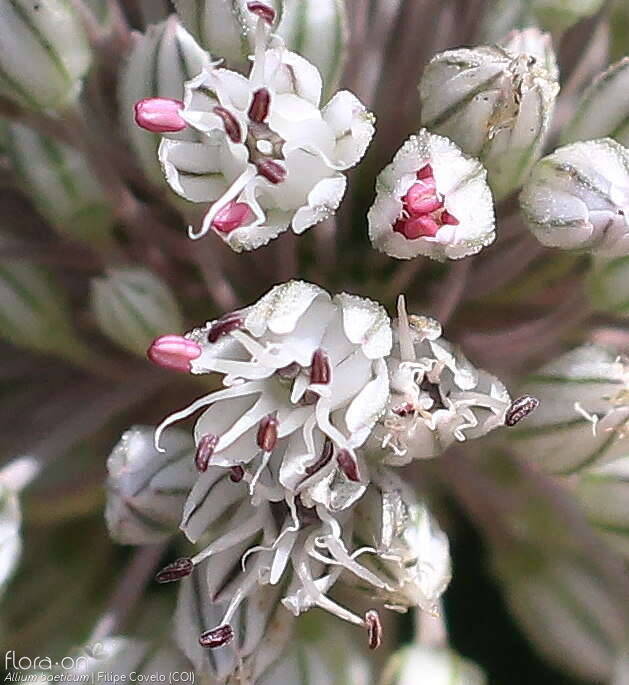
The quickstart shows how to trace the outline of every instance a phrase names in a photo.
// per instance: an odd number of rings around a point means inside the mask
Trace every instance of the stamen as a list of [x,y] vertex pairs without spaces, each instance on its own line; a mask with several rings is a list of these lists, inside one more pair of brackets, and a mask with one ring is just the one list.
[[194,566],[193,561],[189,558],[180,558],[166,566],[155,575],[155,581],[161,584],[177,581],[188,576],[193,572]]
[[276,445],[278,438],[278,420],[273,415],[269,415],[260,422],[257,434],[257,444],[259,448],[265,452],[272,452]]
[[212,324],[208,333],[208,342],[215,343],[219,338],[232,332],[232,331],[241,329],[243,325],[243,320],[239,314],[235,313],[229,313],[220,318]]
[[244,477],[245,473],[244,469],[241,465],[237,465],[230,468],[230,475],[229,477],[232,482],[237,483],[241,482]]
[[242,133],[240,125],[235,116],[227,109],[221,106],[217,106],[213,108],[213,112],[222,119],[225,130],[226,133],[232,142],[237,143],[242,143]]
[[252,101],[248,111],[248,116],[251,121],[257,123],[263,123],[266,119],[268,117],[270,105],[270,91],[266,88],[259,88],[253,95]]
[[312,358],[310,376],[310,380],[311,384],[329,384],[331,380],[331,367],[328,355],[325,351],[319,348],[314,353]]
[[172,133],[181,131],[187,127],[186,121],[180,116],[180,112],[184,107],[183,101],[169,98],[146,98],[137,102],[134,107],[135,113],[135,121],[138,126],[153,133]]
[[357,464],[349,451],[345,449],[341,449],[337,454],[337,461],[340,468],[346,477],[351,481],[356,482],[360,481]]
[[275,10],[271,7],[262,2],[256,1],[249,1],[247,5],[248,10],[255,14],[266,22],[271,26],[275,22],[276,14]]
[[272,160],[263,160],[265,161],[258,162],[256,166],[258,173],[269,181],[274,184],[278,184],[286,178],[286,169],[280,164]]
[[374,650],[381,646],[382,638],[382,633],[383,633],[381,621],[378,612],[373,609],[366,611],[365,618],[365,622],[368,632],[368,639],[369,649]]
[[323,468],[329,463],[333,456],[334,448],[332,441],[326,436],[321,455],[319,459],[315,463],[310,466],[306,467],[305,472],[308,477],[312,475]]
[[529,395],[523,395],[512,402],[512,403],[505,413],[505,425],[510,427],[514,426],[522,420],[529,416],[532,412],[536,410],[540,403],[538,399]]
[[170,369],[186,373],[191,372],[191,361],[199,357],[202,352],[201,346],[195,342],[182,336],[174,335],[166,335],[158,338],[153,342],[147,351],[147,356],[150,361],[163,368]]
[[202,436],[197,447],[195,455],[195,464],[199,472],[203,472],[207,471],[209,464],[219,440],[219,436],[211,433]]
[[227,234],[251,221],[254,215],[248,204],[239,202],[232,201],[227,204],[221,209],[217,213],[212,223],[212,227],[219,232]]
[[223,625],[208,631],[201,634],[199,638],[199,644],[203,647],[212,648],[212,649],[226,645],[234,639],[234,631],[230,625]]

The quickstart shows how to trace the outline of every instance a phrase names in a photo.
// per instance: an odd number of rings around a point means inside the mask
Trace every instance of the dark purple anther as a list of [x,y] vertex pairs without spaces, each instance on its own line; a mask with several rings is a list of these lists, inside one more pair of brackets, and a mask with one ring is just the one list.
[[255,14],[266,22],[271,26],[275,22],[276,14],[275,10],[264,2],[256,1],[249,1],[247,5],[248,10]]
[[333,455],[334,449],[332,441],[326,437],[323,447],[322,453],[319,459],[313,464],[305,469],[306,476],[310,476],[322,469],[329,463]]
[[279,163],[273,160],[266,160],[256,163],[258,173],[272,183],[277,184],[281,183],[286,177],[286,169]]
[[329,384],[331,380],[331,367],[329,358],[325,351],[319,348],[314,353],[312,358],[310,376],[310,380],[311,384]]
[[169,564],[156,574],[155,579],[158,583],[167,583],[177,581],[186,577],[192,573],[194,566],[192,560],[189,558],[180,558]]
[[277,443],[278,437],[278,420],[272,415],[268,415],[260,422],[257,434],[257,444],[259,448],[265,452],[272,452]]
[[222,106],[216,106],[213,110],[214,113],[222,119],[226,133],[232,142],[237,143],[242,143],[242,133],[241,128],[237,120],[231,112]]
[[223,646],[229,643],[234,637],[234,631],[230,625],[223,625],[208,631],[201,634],[199,638],[199,644],[204,647],[215,648]]
[[365,622],[368,632],[368,641],[369,649],[374,650],[381,646],[382,638],[382,633],[383,633],[381,621],[378,612],[373,609],[366,611],[365,618]]
[[244,469],[241,465],[237,465],[230,468],[230,480],[235,483],[241,482],[244,477],[245,473]]
[[252,100],[248,112],[248,116],[251,121],[257,123],[263,123],[266,119],[268,115],[270,106],[270,92],[265,88],[259,88],[253,95]]
[[244,322],[238,313],[228,313],[213,323],[208,333],[208,342],[213,343],[217,341],[221,337],[233,331],[241,328]]
[[337,461],[340,468],[346,477],[351,481],[356,482],[360,481],[357,464],[354,458],[348,450],[342,449],[337,454]]
[[209,464],[219,440],[219,436],[214,434],[207,434],[202,436],[197,446],[195,457],[195,464],[198,471],[203,472],[207,471]]
[[505,425],[511,427],[515,425],[530,415],[534,411],[536,410],[540,403],[538,399],[529,395],[523,395],[512,402],[505,415]]

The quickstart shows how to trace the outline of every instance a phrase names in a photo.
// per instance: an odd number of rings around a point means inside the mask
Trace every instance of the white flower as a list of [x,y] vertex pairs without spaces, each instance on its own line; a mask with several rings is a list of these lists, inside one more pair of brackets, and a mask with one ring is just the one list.
[[472,366],[459,350],[441,337],[441,326],[436,320],[416,315],[407,316],[403,299],[398,302],[399,318],[394,324],[395,343],[394,350],[388,361],[391,384],[391,396],[386,413],[374,431],[368,447],[370,451],[384,452],[386,463],[405,464],[414,459],[437,456],[456,440],[461,441],[479,437],[504,424],[506,412],[511,404],[509,394],[501,382],[489,373]]
[[103,334],[115,343],[131,352],[144,358],[149,344],[164,330],[180,330],[183,325],[183,317],[178,303],[170,287],[156,275],[144,267],[119,267],[108,269],[106,275],[92,279],[90,290],[90,304],[98,325]]
[[107,502],[105,515],[109,532],[114,541],[124,544],[153,544],[167,539],[176,533],[186,499],[195,479],[196,473],[193,459],[194,447],[189,435],[182,430],[174,430],[166,436],[166,451],[156,452],[153,442],[154,428],[146,426],[134,426],[124,433],[108,458]]
[[399,259],[410,259],[420,254],[437,260],[458,259],[478,252],[494,241],[494,213],[492,195],[486,180],[486,171],[478,161],[468,157],[451,141],[422,129],[417,135],[410,137],[378,178],[376,187],[377,197],[368,214],[370,239],[377,249]]
[[523,426],[509,431],[510,449],[520,456],[537,464],[546,472],[564,474],[575,472],[587,466],[604,463],[629,453],[629,368],[626,361],[610,351],[595,346],[584,346],[575,349],[548,363],[529,377],[522,388],[524,392],[532,394],[540,400],[540,407]]
[[[346,506],[365,486],[368,472],[358,464],[356,449],[364,443],[388,401],[389,385],[384,357],[391,351],[392,337],[389,319],[383,307],[373,301],[343,293],[333,298],[316,285],[295,281],[274,287],[259,302],[243,310],[225,316],[189,333],[187,339],[198,346],[199,355],[189,362],[192,373],[224,373],[224,389],[213,392],[166,419],[155,434],[158,442],[164,428],[208,406],[194,427],[198,451],[207,453],[208,464],[229,468],[242,466],[253,493],[258,488],[263,498],[284,500],[284,488],[291,498],[300,493],[308,507],[311,500],[337,509]],[[267,488],[263,475],[270,470],[277,484]]]
[[581,140],[588,140],[608,136],[613,138],[626,147],[629,146],[629,57],[624,57],[598,76],[586,90],[577,106],[575,115],[569,125],[562,131],[561,142],[566,143]]
[[0,0],[0,93],[30,109],[61,109],[73,103],[80,93],[81,80],[90,67],[92,57],[87,38],[77,10],[63,0],[49,0],[38,2],[19,0]]
[[259,26],[256,52],[249,78],[214,65],[189,82],[180,116],[200,136],[197,142],[164,138],[160,146],[159,155],[168,184],[185,199],[200,203],[212,203],[198,232],[190,230],[190,237],[199,238],[212,229],[236,251],[251,250],[264,245],[290,227],[297,235],[326,218],[337,209],[345,192],[346,178],[342,172],[355,165],[364,154],[374,132],[373,117],[352,93],[340,91],[320,110],[322,83],[318,70],[304,58],[287,50],[276,37],[265,47],[266,38]]
[[629,150],[610,138],[603,138],[564,146],[539,161],[535,166],[520,196],[520,204],[531,230],[543,245],[569,250],[578,249],[610,257],[629,255]]

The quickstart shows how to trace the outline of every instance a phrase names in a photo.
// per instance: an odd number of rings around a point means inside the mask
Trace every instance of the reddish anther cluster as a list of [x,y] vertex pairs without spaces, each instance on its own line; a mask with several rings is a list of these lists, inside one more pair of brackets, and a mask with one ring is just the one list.
[[444,224],[456,225],[460,222],[445,209],[443,198],[437,193],[435,180],[431,165],[426,165],[417,172],[417,182],[410,187],[406,195],[402,198],[404,207],[402,215],[395,223],[393,230],[404,235],[407,239],[412,240],[424,237],[434,237]]

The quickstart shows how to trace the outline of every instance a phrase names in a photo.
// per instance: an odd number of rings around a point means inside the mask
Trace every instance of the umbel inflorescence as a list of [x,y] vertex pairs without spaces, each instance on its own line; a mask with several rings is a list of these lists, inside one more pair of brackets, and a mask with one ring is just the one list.
[[[0,588],[4,588],[20,562],[34,564],[21,540],[23,491],[50,462],[79,444],[95,453],[116,442],[107,462],[105,521],[113,541],[139,547],[125,571],[94,579],[81,554],[69,555],[64,575],[112,585],[110,602],[94,616],[81,673],[141,673],[147,677],[188,668],[209,685],[273,685],[277,683],[483,685],[486,675],[448,646],[442,597],[451,579],[452,502],[465,511],[482,534],[493,572],[515,617],[542,654],[586,681],[624,685],[629,618],[625,610],[628,541],[629,350],[625,319],[629,310],[629,59],[615,28],[627,20],[624,2],[519,1],[317,0],[71,0],[0,0],[0,145],[0,171],[31,198],[22,235],[0,234],[0,250],[19,259],[0,263],[0,335],[20,349],[51,358],[55,392],[40,392],[49,367],[36,368],[37,401],[10,389],[20,417],[7,421],[6,434],[31,435],[31,423],[50,422],[45,437],[0,471]],[[64,521],[100,501],[101,476],[87,473],[93,498],[46,497],[46,519]],[[415,613],[415,643],[396,650],[396,614]],[[41,570],[38,560],[33,603],[59,581]],[[382,646],[395,651],[381,674],[366,652]],[[57,361],[91,375],[89,384],[55,370]],[[50,483],[76,478],[76,467],[65,462]],[[22,373],[24,359],[13,357],[0,381]],[[44,243],[32,242],[44,219],[55,235]],[[113,558],[100,559],[93,534],[94,568],[113,567]],[[61,288],[41,262],[63,272]],[[132,630],[126,625],[135,607],[141,616]],[[53,535],[44,535],[41,549],[54,549]],[[120,411],[134,415],[121,424],[111,420]]]

